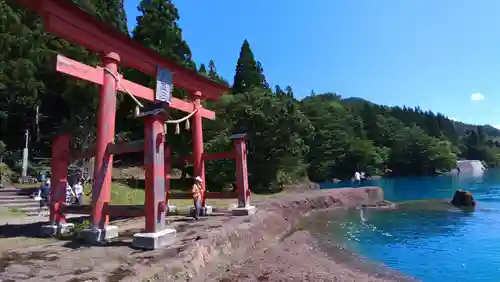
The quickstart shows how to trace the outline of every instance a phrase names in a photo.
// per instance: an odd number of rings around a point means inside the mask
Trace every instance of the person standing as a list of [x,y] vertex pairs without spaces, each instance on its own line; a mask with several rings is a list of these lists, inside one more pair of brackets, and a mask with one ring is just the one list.
[[192,187],[192,193],[194,208],[194,219],[197,220],[200,214],[202,202],[202,198],[203,190],[202,185],[203,179],[202,181],[201,177],[197,176],[195,179],[195,182]]
[[72,197],[75,197],[76,199],[76,196],[71,186],[67,182],[66,188],[65,201],[67,205],[70,205],[72,201]]
[[359,186],[361,183],[361,175],[357,170],[354,175],[355,186]]
[[79,205],[82,203],[83,190],[83,186],[79,180],[73,187],[74,192],[75,196],[75,202],[78,206]]
[[38,215],[41,215],[43,209],[46,209],[48,213],[48,207],[50,195],[50,182],[46,181],[46,182],[42,184],[39,188],[37,195],[37,200],[39,200],[39,206]]

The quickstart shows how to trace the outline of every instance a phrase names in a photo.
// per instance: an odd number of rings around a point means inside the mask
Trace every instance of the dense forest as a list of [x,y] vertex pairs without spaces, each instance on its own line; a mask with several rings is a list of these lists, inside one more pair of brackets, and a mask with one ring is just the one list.
[[[498,165],[500,157],[499,131],[490,126],[475,126],[452,121],[442,114],[409,107],[389,107],[374,104],[359,98],[344,98],[334,93],[310,93],[304,98],[304,93],[295,93],[290,86],[270,86],[265,76],[264,65],[253,55],[249,41],[242,38],[243,42],[235,69],[231,92],[224,95],[218,103],[206,103],[205,106],[217,111],[216,121],[203,121],[206,152],[217,152],[233,150],[229,135],[245,132],[249,134],[249,149],[248,162],[251,186],[255,192],[269,192],[285,184],[305,180],[320,181],[349,178],[356,171],[365,171],[373,175],[433,175],[455,168],[457,159],[479,159],[491,166]],[[98,65],[98,55],[44,32],[41,20],[35,15],[23,9],[11,0],[0,0],[0,140],[0,150],[6,163],[18,170],[26,129],[30,132],[31,163],[36,164],[39,159],[50,157],[50,142],[54,134],[70,131],[73,137],[74,148],[83,148],[94,142],[98,87],[57,73],[51,59],[56,52],[91,65]],[[182,37],[182,31],[178,23],[179,13],[170,0],[142,0],[137,8],[141,14],[137,19],[137,24],[129,35],[123,0],[72,0],[80,8],[117,28],[145,46],[218,82],[230,85],[217,71],[215,61],[195,65],[188,43]],[[118,100],[116,140],[135,140],[143,138],[143,129],[141,121],[134,119],[134,103],[124,95],[120,95]],[[230,160],[206,163],[207,177],[211,190],[222,189],[234,181],[234,165]],[[168,141],[173,147],[174,155],[185,155],[191,153],[191,132],[183,129],[177,136],[169,127]],[[155,79],[122,67],[121,71],[127,79],[153,87]],[[129,165],[141,162],[141,156],[118,157],[115,165]],[[188,95],[181,89],[174,89],[174,96],[185,99]],[[182,117],[182,113],[174,112],[173,118]]]

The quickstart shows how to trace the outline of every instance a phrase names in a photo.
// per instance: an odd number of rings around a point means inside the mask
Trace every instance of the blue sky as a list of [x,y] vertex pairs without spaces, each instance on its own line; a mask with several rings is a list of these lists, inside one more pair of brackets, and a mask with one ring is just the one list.
[[[272,85],[292,86],[297,97],[304,97],[313,90],[317,93],[336,92],[345,97],[357,96],[380,104],[418,106],[470,123],[500,125],[500,115],[497,106],[500,100],[500,0],[318,0],[309,1],[289,0],[219,0],[213,1],[173,0],[180,13],[180,27],[198,65],[214,59],[219,73],[231,82],[242,41],[248,38],[255,56],[263,65],[267,80]],[[135,25],[139,0],[124,0],[130,29]]]

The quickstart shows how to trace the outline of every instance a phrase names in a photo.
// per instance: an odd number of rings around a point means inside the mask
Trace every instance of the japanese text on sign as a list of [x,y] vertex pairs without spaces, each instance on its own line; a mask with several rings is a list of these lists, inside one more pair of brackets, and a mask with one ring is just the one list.
[[157,74],[157,80],[156,85],[155,100],[168,103],[171,104],[172,94],[173,85],[172,80],[172,74],[168,69],[159,67],[158,65]]

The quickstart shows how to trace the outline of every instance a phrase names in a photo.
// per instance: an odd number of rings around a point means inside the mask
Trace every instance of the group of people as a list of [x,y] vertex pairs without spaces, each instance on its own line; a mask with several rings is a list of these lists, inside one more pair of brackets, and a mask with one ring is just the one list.
[[368,178],[368,177],[365,172],[360,172],[356,171],[354,174],[353,180],[355,185],[357,186],[361,186],[362,182],[366,179]]
[[[45,209],[48,214],[48,207],[50,202],[51,188],[51,181],[48,176],[42,184],[41,184],[35,197],[39,201],[40,205],[39,206],[38,215],[41,215],[42,211]],[[83,186],[81,181],[77,181],[72,187],[69,183],[66,186],[65,197],[65,201],[67,205],[76,204],[81,204],[83,195]]]
[[[192,187],[192,195],[194,208],[194,212],[193,216],[195,220],[198,220],[201,214],[202,204],[202,196],[204,192],[203,181],[201,177],[197,176],[194,180],[194,183]],[[40,203],[38,214],[40,215],[44,209],[48,212],[48,207],[50,202],[51,188],[51,181],[49,177],[44,178],[44,182],[41,184],[35,197]],[[66,194],[65,196],[66,204],[82,204],[83,188],[82,181],[78,181],[77,183],[72,186],[68,183],[66,187]]]

